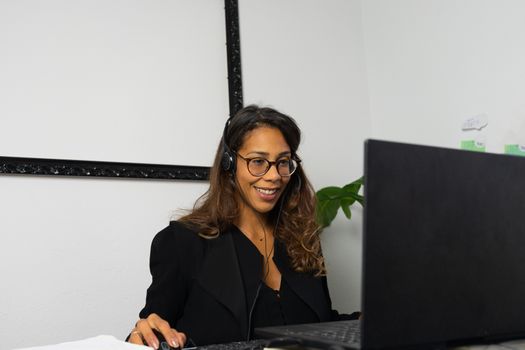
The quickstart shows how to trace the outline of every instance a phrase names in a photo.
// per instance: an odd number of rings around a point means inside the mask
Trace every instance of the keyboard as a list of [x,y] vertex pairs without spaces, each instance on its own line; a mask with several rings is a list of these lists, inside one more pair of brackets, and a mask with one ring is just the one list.
[[360,324],[359,320],[351,320],[349,321],[341,321],[305,324],[290,325],[259,328],[255,330],[256,335],[270,337],[286,337],[295,339],[303,345],[314,346],[322,346],[337,345],[346,348],[360,348]]
[[195,349],[202,350],[262,350],[266,347],[281,347],[293,345],[297,345],[297,342],[292,340],[281,338],[275,339],[259,339],[248,341],[243,341],[211,345],[199,346]]
[[259,340],[243,341],[235,342],[219,344],[200,346],[196,347],[200,350],[262,350],[269,340],[263,339],[257,339]]
[[345,343],[355,343],[359,342],[360,336],[360,329],[359,322],[327,322],[329,323],[315,324],[310,324],[298,325],[288,328],[284,333],[285,335],[293,337],[307,334],[306,335],[328,340]]

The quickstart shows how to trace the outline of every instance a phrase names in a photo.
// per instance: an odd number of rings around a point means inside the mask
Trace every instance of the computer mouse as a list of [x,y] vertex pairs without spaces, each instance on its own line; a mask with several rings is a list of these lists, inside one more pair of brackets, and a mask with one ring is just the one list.
[[160,331],[153,329],[153,331],[155,335],[159,341],[159,350],[179,350],[182,348],[178,347],[177,348],[170,346],[170,345],[166,340]]

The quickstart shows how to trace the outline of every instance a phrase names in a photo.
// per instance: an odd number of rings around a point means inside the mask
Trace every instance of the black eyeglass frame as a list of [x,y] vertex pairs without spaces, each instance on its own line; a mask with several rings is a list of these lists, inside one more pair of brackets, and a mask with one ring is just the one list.
[[[283,175],[280,172],[277,164],[282,158],[278,159],[274,161],[271,161],[263,157],[254,157],[248,158],[243,156],[236,152],[234,152],[236,156],[240,157],[242,159],[246,162],[247,169],[249,173],[253,176],[260,177],[264,176],[274,165],[278,173],[282,177],[290,177],[296,171],[298,167],[302,160],[297,156],[293,154],[288,161],[292,162],[292,161],[296,163],[294,168],[289,174]],[[254,159],[263,160],[267,163],[267,168],[263,173],[259,174],[253,174],[250,170],[249,163]]]

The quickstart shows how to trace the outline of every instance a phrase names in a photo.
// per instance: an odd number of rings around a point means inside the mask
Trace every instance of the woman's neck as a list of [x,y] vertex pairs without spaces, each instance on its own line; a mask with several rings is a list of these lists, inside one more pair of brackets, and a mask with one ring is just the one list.
[[265,234],[274,236],[270,227],[271,225],[269,224],[268,215],[257,212],[251,208],[244,205],[241,208],[239,218],[236,224],[243,233],[250,239],[254,240],[258,240]]

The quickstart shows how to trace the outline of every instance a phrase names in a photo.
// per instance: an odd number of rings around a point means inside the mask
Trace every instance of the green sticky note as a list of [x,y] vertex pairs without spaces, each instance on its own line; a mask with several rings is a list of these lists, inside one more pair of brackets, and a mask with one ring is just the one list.
[[506,154],[522,156],[525,156],[525,148],[517,144],[508,144],[510,145],[505,145],[505,148],[504,153]]
[[462,140],[461,143],[461,149],[466,150],[480,152],[485,152],[485,146],[486,145],[477,143],[475,140]]

